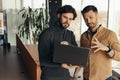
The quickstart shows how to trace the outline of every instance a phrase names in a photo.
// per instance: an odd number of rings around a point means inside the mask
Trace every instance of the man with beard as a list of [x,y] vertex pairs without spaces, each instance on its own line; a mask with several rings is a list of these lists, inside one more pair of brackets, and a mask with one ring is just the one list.
[[77,16],[75,9],[71,6],[70,5],[67,5],[60,7],[57,12],[58,19],[59,20],[55,22],[53,26],[51,26],[42,32],[39,37],[38,44],[39,55],[40,65],[42,71],[41,76],[41,80],[71,80],[70,74],[68,69],[71,68],[76,67],[74,66],[70,66],[66,64],[58,64],[53,62],[53,55],[54,45],[58,44],[73,45],[77,46],[77,44],[75,40],[75,36],[74,36],[73,32],[67,29],[70,25],[71,21],[75,19]]
[[[112,59],[115,60],[120,61],[120,44],[118,39],[117,38],[116,34],[112,31],[104,27],[100,24],[99,25],[98,17],[99,19],[98,12],[98,11],[96,7],[92,5],[89,5],[87,6],[82,10],[82,14],[86,24],[88,26],[88,30],[84,32],[81,36],[80,45],[82,47],[86,47],[91,49],[89,53],[90,53],[90,56],[89,57],[87,66],[84,69],[83,75],[84,79],[85,80],[112,80],[112,65],[111,61]],[[80,68],[76,69],[76,73],[73,75],[77,75],[77,74],[79,70],[79,69]]]

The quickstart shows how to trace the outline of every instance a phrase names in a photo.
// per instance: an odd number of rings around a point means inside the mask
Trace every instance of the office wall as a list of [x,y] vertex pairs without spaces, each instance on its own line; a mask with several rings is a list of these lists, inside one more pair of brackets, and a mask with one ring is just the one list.
[[2,10],[2,0],[0,0],[0,10]]
[[109,11],[109,18],[108,23],[109,21],[108,25],[108,28],[114,31],[117,35],[120,41],[120,5],[119,0],[115,0],[115,1],[110,0],[109,3],[110,3],[109,6],[110,4]]
[[8,43],[10,43],[12,45],[16,45],[15,35],[17,32],[17,26],[18,22],[17,17],[17,13],[20,8],[21,8],[20,4],[21,6],[21,2],[20,1],[22,0],[2,0],[3,2],[3,6],[2,6],[4,11],[6,12],[6,16],[5,14],[6,18],[6,24],[3,26],[6,28],[7,36]]
[[[109,4],[110,2],[109,6],[110,4],[109,10],[109,14],[108,27],[110,29],[116,33],[118,37],[118,38],[120,42],[120,7],[119,0],[113,0],[115,1],[110,0]],[[113,60],[112,63],[113,70],[115,67],[117,69],[118,68],[119,70],[120,66],[120,62],[118,61]]]

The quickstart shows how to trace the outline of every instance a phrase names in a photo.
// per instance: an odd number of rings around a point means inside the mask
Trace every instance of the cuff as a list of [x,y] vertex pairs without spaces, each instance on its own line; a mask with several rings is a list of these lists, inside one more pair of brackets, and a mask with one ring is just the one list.
[[112,49],[111,51],[106,54],[110,56],[108,57],[113,57],[114,53]]
[[109,46],[107,46],[109,50],[105,52],[108,53],[113,49]]

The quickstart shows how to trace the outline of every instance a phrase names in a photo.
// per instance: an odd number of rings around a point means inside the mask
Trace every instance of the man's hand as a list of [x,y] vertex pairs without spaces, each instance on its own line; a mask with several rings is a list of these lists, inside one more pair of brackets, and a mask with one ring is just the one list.
[[66,69],[72,69],[78,67],[78,66],[69,65],[65,64],[63,64],[60,66]]
[[78,80],[78,77],[73,77],[73,79],[71,80]]
[[108,51],[110,49],[108,47],[99,42],[97,38],[94,38],[96,39],[92,42],[93,46],[90,47],[96,50],[93,52],[96,52],[100,50],[103,51]]
[[73,80],[78,80],[78,74],[81,68],[79,65],[77,68],[76,66],[73,76]]
[[68,45],[70,44],[66,41],[61,41],[60,44],[67,45]]

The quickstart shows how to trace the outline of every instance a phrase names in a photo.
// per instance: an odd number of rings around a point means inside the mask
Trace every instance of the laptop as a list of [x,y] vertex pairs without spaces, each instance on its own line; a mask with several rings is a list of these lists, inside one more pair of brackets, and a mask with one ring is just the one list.
[[65,45],[57,44],[56,46],[55,44],[53,58],[53,62],[58,63],[64,63],[74,65],[85,67],[87,63],[89,55],[89,48],[77,47],[78,46]]

